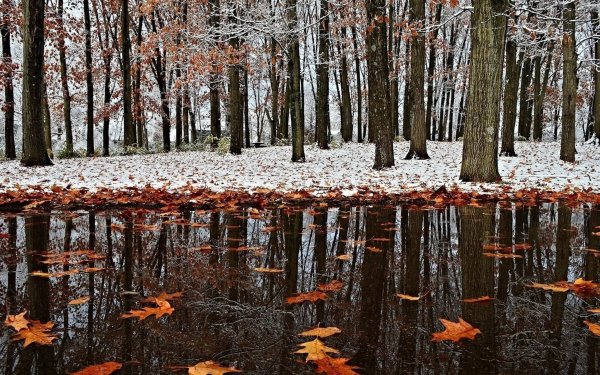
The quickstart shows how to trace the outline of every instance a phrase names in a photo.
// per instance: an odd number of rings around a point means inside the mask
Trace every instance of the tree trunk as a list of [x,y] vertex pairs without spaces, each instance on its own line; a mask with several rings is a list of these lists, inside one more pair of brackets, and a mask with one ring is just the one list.
[[[328,138],[328,131],[330,118],[329,107],[329,29],[328,0],[320,0],[320,18],[318,36],[318,52],[317,81],[316,116],[316,136],[317,144],[320,149],[329,149]],[[344,116],[342,116],[342,137],[344,138],[346,124],[344,124]],[[343,58],[342,64],[345,64],[345,58]]]
[[250,127],[249,106],[249,89],[248,74],[248,70],[244,68],[243,70],[244,74],[243,82],[243,90],[242,94],[243,102],[243,108],[244,114],[243,112],[244,122],[244,142],[246,148],[250,148],[251,142],[251,131]]
[[[425,96],[424,90],[425,80],[425,36],[423,32],[417,30],[417,34],[413,36],[411,51],[411,68],[410,75],[411,89],[413,100],[412,104],[410,148],[408,153],[404,159],[429,159],[426,147],[427,134],[428,128],[426,119]],[[417,29],[423,28],[425,17],[425,2],[421,0],[411,0],[410,4],[409,17],[411,25]],[[430,82],[430,92],[432,98],[433,88],[433,84]],[[435,63],[430,60],[430,63],[433,67]]]
[[514,147],[514,138],[517,109],[517,100],[519,84],[519,67],[517,61],[517,43],[509,39],[506,44],[506,83],[504,93],[503,127],[502,132],[501,155],[512,157],[517,156]]
[[533,102],[533,141],[542,141],[542,128],[543,104],[541,101],[542,83],[542,79],[541,75],[542,73],[541,64],[542,66],[541,56],[536,56],[533,63],[534,67]]
[[[434,88],[434,77],[436,61],[436,52],[435,45],[438,35],[439,28],[435,27],[432,33],[432,37],[429,43],[429,56],[427,76],[427,103],[425,119],[428,139],[435,140],[436,136],[432,129],[434,102],[433,97],[435,89]],[[438,2],[435,9],[434,24],[439,24],[441,18],[442,8],[442,2]],[[413,4],[419,7],[423,7],[423,18],[416,18],[424,20],[425,18],[425,13],[424,9],[425,5],[425,1],[414,1],[411,5],[411,9],[413,8]],[[424,36],[423,37],[423,43],[425,43]],[[423,61],[425,54],[423,51]],[[423,3],[418,5],[415,3]],[[441,131],[441,124],[440,126],[440,133]]]
[[46,149],[48,154],[50,158],[53,158],[52,133],[51,135],[51,116],[49,106],[47,91],[47,84],[44,78],[43,87],[43,116],[44,136]]
[[132,106],[132,95],[131,72],[131,63],[130,52],[131,46],[129,26],[129,7],[128,0],[121,0],[121,41],[122,63],[123,87],[123,100],[124,122],[124,147],[133,146],[136,144],[136,130],[133,123]]
[[189,90],[186,82],[183,94],[183,111],[182,124],[184,132],[184,140],[183,138],[184,143],[189,144],[190,142],[190,135],[191,137],[191,142],[195,144],[196,138],[196,134],[195,129],[190,129],[190,123],[189,119],[190,115],[190,105]]
[[23,152],[21,163],[26,166],[45,165],[53,165],[46,151],[43,124],[43,110],[44,46],[44,0],[24,0],[22,4],[23,10],[23,64],[22,124],[23,128]]
[[407,41],[406,44],[405,54],[406,58],[405,67],[406,76],[405,80],[403,100],[403,118],[402,122],[403,132],[403,137],[406,141],[411,139],[411,116],[413,96],[411,90],[410,80],[410,76],[408,73],[410,69],[410,55],[411,45],[410,41]]
[[[134,113],[133,118],[136,131],[138,147],[143,147],[148,142],[144,142],[144,131],[145,127],[143,111],[141,99],[141,75],[142,69],[141,64],[138,59],[135,64],[135,75],[133,85],[133,109]],[[138,54],[141,54],[143,16],[138,16],[137,37],[136,41]]]
[[[345,142],[351,142],[353,137],[353,122],[352,109],[348,71],[349,70],[347,58],[344,50],[338,42],[338,48],[341,58],[340,78],[341,94],[341,130],[342,140]],[[342,28],[342,38],[346,39],[346,29]]]
[[531,58],[526,58],[522,66],[521,81],[519,100],[518,134],[519,136],[529,140],[529,135],[527,131],[528,115],[529,91],[528,91],[531,81]]
[[102,156],[109,156],[110,140],[110,117],[109,110],[111,99],[110,82],[111,84],[111,60],[110,56],[107,56],[104,63],[105,65],[104,96],[103,123],[103,147]]
[[373,129],[375,145],[375,159],[373,168],[379,170],[394,166],[393,133],[389,119],[389,72],[387,44],[387,25],[385,21],[386,5],[386,0],[366,0],[366,7],[368,24],[373,25],[373,29],[366,35],[368,79],[368,118],[369,128]]
[[240,155],[243,141],[242,133],[243,121],[243,108],[242,97],[240,89],[240,57],[239,53],[240,43],[238,37],[231,37],[230,41],[231,53],[235,54],[229,58],[234,62],[228,67],[229,83],[229,105],[230,127],[231,142],[230,143],[230,153],[236,155]]
[[288,29],[294,33],[290,42],[288,54],[289,55],[288,72],[290,83],[289,87],[290,91],[290,104],[292,132],[292,162],[305,162],[304,143],[304,119],[302,98],[301,89],[300,56],[299,36],[296,33],[298,23],[297,10],[297,0],[286,0]]
[[498,169],[498,127],[500,111],[500,95],[501,91],[506,21],[507,0],[482,0],[475,2],[470,24],[479,25],[472,30],[472,45],[470,71],[470,84],[468,90],[467,106],[464,135],[462,167],[460,177],[464,181],[491,182],[500,180],[500,175]]
[[357,138],[358,142],[363,142],[364,135],[362,131],[362,95],[361,82],[360,59],[358,49],[357,34],[356,27],[354,24],[351,28],[352,36],[354,57],[355,67],[356,80],[357,98]]
[[[212,66],[209,86],[210,104],[210,122],[211,136],[215,139],[221,138],[221,115],[220,104],[219,83],[219,79],[217,62],[215,61]],[[209,21],[209,27],[216,30],[220,27],[220,4],[219,0],[209,0],[209,10],[210,14]],[[213,147],[216,146],[216,141],[213,142]]]
[[[13,71],[14,67],[12,61],[10,26],[10,16],[7,12],[3,12],[0,29],[2,44],[2,59],[7,68],[4,72],[4,121],[5,149],[5,157],[8,159],[16,159],[16,153],[14,127],[15,106],[14,99],[14,91],[12,78],[14,73]],[[11,0],[4,0],[2,5],[7,9],[14,6]]]
[[73,134],[71,116],[71,99],[68,82],[68,76],[66,58],[65,33],[64,31],[63,4],[63,0],[58,0],[57,7],[58,19],[60,34],[58,38],[59,60],[60,68],[61,84],[63,99],[63,111],[65,131],[65,149],[67,156],[71,156],[74,154],[73,141]]
[[[176,93],[175,104],[175,128],[176,136],[175,145],[176,149],[180,149],[182,142],[182,111],[183,107],[182,100],[182,96],[178,89],[178,92]],[[176,67],[176,71],[177,80],[181,79],[180,69]]]
[[87,135],[86,144],[87,148],[86,152],[87,156],[94,156],[94,99],[92,69],[92,58],[91,35],[91,25],[89,4],[89,0],[84,0],[83,8],[84,10],[85,38],[85,54],[86,76],[86,83],[87,105],[86,115]]
[[279,77],[277,73],[277,58],[276,39],[272,36],[270,43],[271,52],[270,61],[270,73],[271,95],[271,139],[270,141],[271,145],[275,145],[276,141],[279,136],[278,132],[279,126],[279,115],[278,111],[279,107]]
[[[600,144],[600,38],[597,38],[594,45],[594,51],[596,62],[596,66],[593,71],[594,87],[593,115],[594,119],[594,131],[597,142]],[[598,11],[592,11],[592,21],[594,32],[596,35],[600,34],[600,20]]]
[[560,159],[567,162],[575,162],[575,135],[576,113],[577,78],[576,74],[577,66],[577,59],[575,31],[575,15],[576,1],[574,0],[565,4],[563,25],[564,32],[563,41],[563,78],[562,129]]

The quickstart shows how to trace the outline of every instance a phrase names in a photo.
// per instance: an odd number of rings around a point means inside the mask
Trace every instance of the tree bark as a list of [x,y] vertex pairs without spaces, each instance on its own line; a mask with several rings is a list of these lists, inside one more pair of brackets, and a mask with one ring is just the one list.
[[[428,129],[426,117],[425,98],[424,88],[425,82],[425,36],[423,32],[419,31],[413,37],[411,49],[411,69],[410,73],[411,91],[413,99],[411,111],[411,126],[410,149],[405,159],[429,159],[426,146],[427,134]],[[419,29],[423,28],[425,17],[425,2],[422,0],[411,0],[410,5],[409,17],[412,27]],[[433,88],[433,84],[431,83],[430,91],[432,97]],[[434,66],[434,62],[429,61],[431,65]]]
[[65,131],[65,150],[68,157],[73,156],[74,152],[73,143],[73,135],[71,115],[71,99],[68,81],[68,75],[66,59],[65,33],[64,28],[64,20],[63,15],[64,11],[63,4],[63,0],[58,0],[57,7],[59,30],[58,45],[60,70],[61,84],[63,99],[63,111]]
[[[351,142],[353,137],[353,121],[349,79],[348,74],[349,67],[345,52],[338,43],[338,50],[341,56],[340,80],[341,92],[341,130],[342,140],[345,142]],[[342,28],[342,38],[346,39],[346,29]]]
[[[240,57],[239,53],[240,43],[238,36],[231,37],[229,42],[233,55],[228,58],[233,61],[229,66],[228,70],[229,80],[229,105],[230,127],[231,142],[230,143],[230,153],[236,155],[240,155],[242,147],[243,139],[242,134],[243,130],[243,108],[242,97],[240,89]],[[234,18],[231,22],[235,22]]]
[[565,4],[563,25],[564,33],[562,45],[563,45],[563,78],[562,129],[560,159],[567,162],[575,162],[575,135],[576,113],[577,77],[576,75],[577,63],[576,40],[575,35],[575,16],[576,1],[574,0]]
[[[594,52],[596,61],[596,65],[593,72],[594,86],[593,116],[594,118],[594,131],[597,142],[600,144],[600,38],[596,40],[594,46]],[[592,18],[592,23],[594,32],[596,35],[600,34],[600,23],[599,12],[593,11],[591,16]]]
[[403,138],[406,140],[410,140],[412,131],[411,128],[411,116],[413,96],[411,90],[410,80],[410,76],[408,73],[410,70],[410,57],[411,45],[410,40],[406,42],[405,54],[406,58],[405,67],[404,71],[407,72],[404,84],[403,107],[403,115],[402,126]]
[[357,98],[357,138],[358,142],[363,142],[364,135],[362,131],[362,99],[361,76],[361,69],[360,59],[358,51],[357,33],[356,26],[352,25],[351,29],[352,35],[354,57],[355,67],[356,80]]
[[48,154],[50,158],[53,158],[52,133],[51,135],[51,116],[49,106],[47,91],[47,84],[44,78],[43,87],[43,106],[44,136],[46,149]]
[[130,54],[131,44],[129,26],[129,7],[128,0],[121,0],[121,41],[122,63],[123,89],[124,132],[124,147],[135,145],[137,141],[136,136],[136,130],[133,123],[132,106],[132,94],[131,71],[131,61]]
[[94,156],[94,101],[92,69],[92,58],[91,35],[91,24],[89,4],[89,0],[84,0],[83,8],[84,10],[85,38],[85,54],[86,76],[86,88],[87,100],[86,115],[87,135],[86,144],[87,148],[86,152],[87,156]]
[[498,169],[498,127],[500,111],[500,95],[501,91],[506,21],[505,11],[508,5],[506,0],[483,0],[472,3],[474,6],[470,24],[475,26],[472,31],[472,46],[470,70],[470,84],[468,89],[467,108],[464,133],[463,156],[460,178],[464,181],[491,182],[500,180],[500,175]]
[[[320,0],[320,4],[318,40],[318,52],[317,81],[316,116],[316,136],[317,144],[320,149],[329,149],[328,134],[329,123],[330,119],[329,106],[329,36],[328,0]],[[342,115],[342,137],[344,138],[346,124],[344,124],[344,118]],[[345,63],[345,57],[342,62]]]
[[504,101],[502,137],[501,150],[500,155],[512,157],[517,156],[514,147],[514,138],[517,109],[517,100],[519,84],[519,69],[517,61],[517,45],[513,40],[508,40],[506,44],[506,83],[504,91]]
[[288,53],[289,60],[288,65],[288,72],[290,83],[289,87],[290,93],[290,103],[292,134],[292,162],[305,162],[304,143],[304,118],[301,87],[300,60],[300,54],[299,37],[297,29],[298,25],[297,6],[297,0],[286,0],[288,30],[292,33]]
[[[434,27],[429,47],[429,56],[427,76],[427,103],[425,119],[426,123],[427,134],[430,135],[429,139],[434,140],[436,139],[436,134],[432,130],[431,126],[433,121],[433,116],[434,102],[433,97],[435,89],[434,88],[434,77],[436,61],[436,52],[435,45],[438,35],[439,27]],[[434,23],[436,25],[440,22],[442,10],[442,2],[438,2],[435,10]],[[424,1],[420,1],[423,5],[423,21],[425,16],[424,5],[425,7]],[[441,131],[441,124],[440,126],[440,133]]]
[[5,7],[5,13],[2,14],[2,18],[0,30],[2,45],[2,56],[3,62],[8,68],[5,72],[3,80],[4,86],[4,121],[5,151],[5,157],[8,159],[16,159],[16,153],[14,127],[15,106],[14,99],[14,91],[12,78],[14,73],[13,69],[11,45],[11,36],[10,31],[11,21],[10,16],[7,10],[14,6],[11,0],[4,0],[2,5]]
[[21,163],[26,166],[45,165],[53,165],[46,150],[43,123],[43,110],[44,48],[44,18],[45,4],[44,0],[22,0],[23,14],[23,68],[22,120],[23,132],[23,152]]
[[271,137],[270,141],[271,145],[275,145],[276,141],[279,136],[278,130],[279,130],[279,86],[280,80],[277,71],[277,45],[276,39],[272,36],[270,43],[271,52],[270,61],[270,73],[271,95]]
[[527,130],[530,119],[528,119],[529,93],[529,88],[531,81],[531,58],[526,58],[522,66],[521,81],[519,100],[518,134],[521,138],[522,137],[528,140],[530,135]]

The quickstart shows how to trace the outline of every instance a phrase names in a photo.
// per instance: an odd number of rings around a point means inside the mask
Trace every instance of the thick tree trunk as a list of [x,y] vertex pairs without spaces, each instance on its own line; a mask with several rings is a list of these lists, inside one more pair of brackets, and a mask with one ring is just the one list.
[[[353,137],[353,121],[349,79],[348,70],[349,70],[347,58],[345,53],[338,43],[338,50],[341,56],[340,80],[341,92],[341,130],[342,140],[345,142],[351,142]],[[346,29],[342,28],[342,38],[346,39]]]
[[[11,43],[10,24],[10,15],[6,12],[2,14],[2,18],[0,30],[2,43],[2,61],[8,68],[4,73],[4,77],[3,81],[4,87],[4,121],[5,151],[6,159],[16,159],[16,153],[14,127],[15,105],[14,101],[13,74]],[[13,5],[11,0],[4,0],[2,5],[7,9]]]
[[[596,65],[593,71],[594,85],[593,118],[594,116],[594,131],[596,140],[600,145],[600,38],[596,40],[594,46],[594,52],[596,61]],[[600,34],[600,23],[599,12],[595,11],[592,14],[592,22],[594,31],[596,35]]]
[[528,129],[528,122],[531,122],[528,118],[529,89],[531,81],[531,59],[527,57],[522,65],[521,80],[519,100],[518,134],[520,137],[524,137],[525,139],[529,139]]
[[403,121],[402,119],[403,138],[406,140],[410,140],[412,131],[411,128],[411,116],[413,96],[411,90],[410,80],[410,76],[408,73],[410,70],[410,55],[411,45],[410,41],[407,41],[406,44],[405,54],[406,58],[405,67],[406,76],[404,88],[403,103]]
[[63,6],[63,0],[58,0],[57,7],[58,18],[60,33],[58,40],[59,58],[60,70],[61,84],[63,99],[63,111],[65,131],[65,150],[67,155],[71,157],[74,153],[73,142],[73,133],[71,115],[71,99],[68,81],[68,75],[66,59],[66,53],[64,25],[64,20],[63,15],[64,11]]
[[369,128],[374,130],[375,158],[373,169],[379,170],[394,166],[393,135],[393,130],[390,125],[389,116],[389,71],[387,47],[387,25],[385,21],[386,5],[386,0],[366,0],[366,7],[368,23],[373,26],[372,30],[366,35],[368,79],[368,118]]
[[242,95],[240,89],[240,62],[239,49],[240,45],[238,37],[232,37],[229,42],[232,53],[236,55],[229,58],[235,61],[228,67],[229,83],[229,105],[230,127],[231,142],[230,143],[230,153],[236,155],[241,154],[243,139],[242,134],[243,130],[243,110]]
[[[410,149],[405,159],[429,159],[426,146],[427,134],[428,129],[426,117],[425,98],[424,88],[425,82],[425,37],[424,33],[418,31],[412,41],[410,80],[413,101],[411,111],[411,126]],[[414,28],[419,29],[423,28],[425,17],[425,2],[421,0],[411,0],[409,15],[410,22]],[[433,87],[432,81],[430,91],[432,97]],[[435,63],[430,60],[430,63],[433,67]]]
[[[144,142],[144,133],[145,127],[142,103],[141,98],[141,76],[142,68],[140,62],[136,60],[135,67],[135,75],[133,85],[133,109],[134,113],[133,118],[136,131],[138,148],[139,147],[147,146],[147,142]],[[143,16],[138,17],[136,45],[138,53],[141,54],[142,32]]]
[[[432,130],[432,121],[435,128],[435,122],[433,119],[434,102],[433,98],[435,89],[434,88],[434,77],[436,61],[436,52],[435,45],[438,35],[439,28],[435,27],[433,30],[429,46],[429,57],[427,75],[427,103],[425,119],[428,139],[435,140],[437,135]],[[442,8],[442,2],[438,2],[436,6],[434,20],[435,25],[439,24],[441,18]],[[411,3],[411,10],[413,4],[422,3],[422,5],[419,4],[418,7],[423,7],[423,21],[425,17],[425,13],[424,9],[425,5],[425,1],[419,1],[415,2],[414,0],[412,5]],[[440,126],[440,133],[441,131],[441,124]]]
[[43,116],[44,42],[44,0],[22,0],[23,12],[23,67],[22,122],[23,130],[23,152],[21,163],[26,166],[43,165],[53,165],[46,151],[43,124]]
[[576,1],[574,0],[565,4],[563,25],[564,32],[563,41],[563,78],[562,129],[560,159],[567,162],[575,162],[575,135],[576,113],[577,78],[576,74],[577,66],[577,57],[575,31],[575,15]]
[[[221,138],[221,115],[220,104],[219,81],[217,62],[214,62],[212,66],[212,73],[210,77],[209,89],[210,91],[210,122],[211,136],[216,139]],[[209,10],[210,14],[209,21],[209,26],[213,29],[218,29],[220,25],[220,15],[219,17],[220,5],[219,0],[209,0]],[[216,147],[216,142],[212,144]]]
[[111,98],[110,84],[111,82],[111,58],[107,56],[104,63],[105,65],[104,94],[103,126],[102,132],[103,134],[102,139],[103,145],[102,156],[109,156],[110,140],[110,115],[108,111],[110,106]]
[[[318,147],[322,149],[329,149],[328,138],[328,131],[330,118],[329,107],[329,27],[328,4],[328,0],[320,0],[320,16],[318,39],[318,52],[317,81],[316,116],[316,139]],[[345,123],[342,115],[342,137],[344,137]],[[345,65],[345,56],[342,62]]]
[[121,41],[122,63],[123,89],[124,132],[124,147],[135,145],[137,141],[136,136],[136,130],[133,123],[132,104],[131,62],[130,54],[131,44],[129,26],[129,7],[128,0],[121,0]]
[[460,178],[464,181],[491,182],[500,180],[500,175],[498,169],[498,127],[500,111],[504,46],[505,39],[507,0],[481,0],[474,3],[473,13],[471,17],[471,24],[476,25],[472,32],[472,46],[470,70],[470,82],[468,90],[467,108],[464,133],[463,156]]
[[270,73],[271,95],[271,137],[270,141],[271,145],[275,145],[278,137],[279,121],[279,77],[277,73],[277,40],[272,36],[270,43],[271,52],[270,61]]
[[508,40],[506,44],[506,72],[504,96],[503,125],[502,132],[501,155],[513,157],[517,155],[514,148],[514,138],[517,109],[517,100],[519,84],[519,69],[517,61],[517,45],[513,40]]
[[297,0],[286,0],[288,29],[294,31],[294,35],[291,36],[292,40],[290,42],[288,53],[289,59],[288,68],[288,72],[290,83],[289,87],[290,91],[290,103],[292,134],[292,162],[305,162],[304,143],[304,118],[301,87],[299,35],[295,34],[298,25],[297,6]]
[[89,4],[89,0],[84,0],[83,8],[84,10],[85,38],[85,54],[86,76],[86,93],[87,98],[86,115],[87,135],[86,144],[87,148],[86,152],[87,156],[94,156],[94,101],[92,69],[92,58],[91,35],[91,25]]
[[542,62],[541,56],[536,56],[533,62],[534,66],[533,101],[533,141],[542,141],[542,130],[543,103],[541,102],[542,80],[541,73],[542,75],[542,67],[541,69]]

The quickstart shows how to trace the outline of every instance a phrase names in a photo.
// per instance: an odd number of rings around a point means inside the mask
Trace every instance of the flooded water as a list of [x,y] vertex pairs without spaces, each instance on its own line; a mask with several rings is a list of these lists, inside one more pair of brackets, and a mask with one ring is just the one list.
[[[185,367],[209,360],[253,374],[315,374],[315,364],[305,362],[307,354],[294,354],[299,344],[315,339],[297,335],[316,326],[340,328],[341,333],[320,340],[340,353],[331,357],[346,358],[364,374],[600,374],[599,338],[592,334],[583,320],[599,323],[600,317],[586,310],[600,307],[599,297],[584,298],[573,292],[554,292],[528,287],[532,284],[581,279],[599,282],[600,240],[600,207],[551,204],[529,207],[506,203],[489,206],[470,206],[427,209],[411,206],[327,207],[281,207],[264,211],[234,207],[219,211],[156,212],[144,210],[91,212],[53,212],[49,214],[0,214],[0,300],[3,317],[27,311],[27,319],[55,323],[48,333],[56,336],[51,345],[24,345],[24,340],[10,341],[16,330],[5,326],[0,344],[0,362],[6,374],[66,374],[91,365],[111,361],[123,363],[122,374],[153,374],[186,373]],[[473,340],[432,342],[432,334],[444,330],[439,318],[457,321],[460,317],[481,331]],[[167,302],[174,310],[142,319],[121,317],[125,313],[164,306],[151,296]],[[316,290],[320,284],[322,292],[307,295],[322,299],[289,305],[287,298]],[[461,300],[489,296],[489,302],[468,303]],[[401,299],[398,294],[413,296],[419,300]],[[162,294],[182,292],[181,297]],[[489,254],[503,254],[502,259]]]

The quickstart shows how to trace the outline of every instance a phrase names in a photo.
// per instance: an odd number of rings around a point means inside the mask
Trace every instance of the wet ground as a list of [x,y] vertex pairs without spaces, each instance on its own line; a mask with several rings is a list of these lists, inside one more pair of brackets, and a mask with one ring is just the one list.
[[[600,338],[592,334],[583,320],[599,323],[600,316],[587,310],[600,307],[599,297],[531,288],[532,283],[582,280],[600,281],[600,206],[550,204],[527,206],[503,203],[497,205],[450,207],[439,209],[408,206],[330,207],[282,207],[261,211],[233,206],[221,211],[156,212],[147,210],[0,214],[0,299],[2,319],[27,311],[27,320],[55,323],[47,333],[56,336],[51,345],[25,344],[23,340],[10,341],[16,330],[5,326],[0,343],[0,363],[5,374],[64,374],[112,360],[123,364],[120,374],[186,373],[186,366],[209,360],[253,374],[315,374],[316,364],[305,362],[307,354],[294,354],[299,344],[315,339],[297,335],[314,327],[338,327],[341,333],[320,339],[338,353],[328,353],[334,358],[347,358],[360,374],[600,374]],[[472,340],[432,342],[432,334],[444,330],[439,318],[457,321],[460,317],[482,332]],[[489,302],[469,303],[462,300],[490,296]],[[299,295],[315,302],[290,303]],[[398,294],[412,296],[414,300],[400,298]]]

